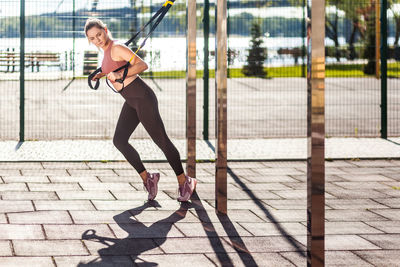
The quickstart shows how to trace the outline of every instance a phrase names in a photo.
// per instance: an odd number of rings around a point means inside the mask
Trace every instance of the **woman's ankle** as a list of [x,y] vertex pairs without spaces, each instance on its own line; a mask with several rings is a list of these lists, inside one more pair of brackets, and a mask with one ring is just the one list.
[[178,183],[181,187],[183,185],[186,180],[186,177],[184,173],[181,174],[177,176]]
[[148,176],[148,174],[147,170],[145,170],[139,174],[142,179],[144,184],[146,184]]

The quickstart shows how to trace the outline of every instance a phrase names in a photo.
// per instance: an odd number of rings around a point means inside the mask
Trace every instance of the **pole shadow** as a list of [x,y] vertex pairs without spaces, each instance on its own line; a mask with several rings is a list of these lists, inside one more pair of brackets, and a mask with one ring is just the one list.
[[[160,265],[154,262],[147,262],[140,258],[140,255],[145,252],[157,248],[166,241],[168,233],[171,229],[173,224],[185,218],[190,204],[188,203],[182,203],[179,209],[172,213],[171,215],[148,226],[132,217],[138,215],[144,210],[151,207],[161,207],[158,202],[153,200],[145,203],[141,206],[133,209],[127,210],[114,216],[115,221],[121,229],[128,233],[127,237],[122,239],[116,238],[104,237],[97,235],[95,230],[91,229],[86,230],[82,235],[82,240],[98,242],[106,246],[98,250],[99,257],[87,263],[79,263],[77,267],[123,266],[144,266],[148,267]],[[135,262],[138,259],[143,262]],[[125,256],[125,260],[122,258]]]
[[[272,214],[268,211],[264,205],[244,183],[240,179],[233,171],[231,168],[227,167],[227,172],[234,180],[249,196],[252,201],[262,210],[263,210],[266,216],[275,226],[281,234],[282,236],[286,238],[289,243],[296,249],[297,253],[303,257],[307,257],[304,251],[297,241],[289,235],[286,231],[279,223]],[[251,256],[229,218],[227,215],[217,214],[219,219],[229,236],[230,240],[236,251],[241,250],[248,254],[239,254],[243,262],[243,263],[248,262],[252,263],[255,260],[247,255]],[[196,208],[196,211],[199,217],[203,221],[208,221],[210,220],[204,209],[203,215],[200,214]],[[215,152],[215,148],[207,139],[207,143],[211,149]],[[195,198],[199,199],[196,193]],[[220,262],[223,263],[221,260],[225,260],[220,258]],[[232,236],[236,236],[236,238],[231,238]],[[200,204],[201,206],[201,201],[198,201]],[[204,216],[202,218],[199,216]]]
[[19,141],[16,146],[15,149],[15,151],[18,151],[20,149],[24,142],[23,141]]
[[215,148],[212,143],[208,140],[205,140],[205,141],[210,148],[211,148],[214,153],[215,153]]
[[264,205],[254,194],[246,185],[246,184],[241,181],[238,176],[234,173],[232,169],[228,167],[227,169],[228,173],[234,180],[243,190],[258,207],[263,211],[265,215],[274,225],[280,233],[282,237],[286,238],[286,239],[301,257],[306,257],[305,251],[304,250],[299,243],[299,242],[294,239],[279,223],[276,219],[267,209]]
[[62,92],[66,91],[71,84],[75,81],[75,77],[73,77],[71,81],[70,79],[70,81],[62,90]]
[[[215,228],[207,212],[201,202],[199,197],[195,191],[191,199],[194,205],[195,211],[198,217],[201,221],[203,228],[215,253],[220,264],[216,265],[227,266],[235,266],[235,264],[229,256],[225,248],[224,248],[221,240],[217,233]],[[235,250],[239,256],[245,266],[257,266],[256,262],[249,251],[235,228],[228,215],[218,214],[217,212],[217,216],[220,222],[228,236],[231,242],[230,246],[231,245]]]
[[400,143],[397,142],[393,140],[389,139],[384,139],[387,141],[397,145],[400,145]]
[[151,80],[156,87],[160,92],[163,91],[161,86],[157,83],[156,78],[155,80],[153,76],[151,73],[150,78]]

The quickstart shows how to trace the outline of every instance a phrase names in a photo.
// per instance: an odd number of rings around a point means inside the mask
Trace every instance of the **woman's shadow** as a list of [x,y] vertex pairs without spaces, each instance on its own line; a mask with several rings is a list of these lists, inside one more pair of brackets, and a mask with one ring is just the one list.
[[[158,266],[158,263],[148,262],[144,262],[139,256],[144,252],[149,251],[158,247],[166,241],[167,235],[171,229],[173,224],[185,218],[187,212],[190,205],[189,203],[182,203],[179,209],[172,213],[171,215],[148,226],[132,217],[138,215],[144,210],[151,207],[161,207],[157,201],[149,201],[141,206],[133,209],[127,210],[113,217],[119,227],[128,233],[128,237],[122,239],[98,236],[95,230],[90,229],[85,231],[82,235],[82,240],[88,240],[98,242],[106,246],[105,248],[101,248],[98,252],[99,257],[87,263],[79,263],[77,267],[100,266],[124,266],[134,264],[129,258],[130,255],[136,265],[151,266]],[[135,262],[137,258],[143,261],[142,263]],[[125,262],[115,262],[123,259],[125,255]],[[121,256],[116,258],[111,256]]]

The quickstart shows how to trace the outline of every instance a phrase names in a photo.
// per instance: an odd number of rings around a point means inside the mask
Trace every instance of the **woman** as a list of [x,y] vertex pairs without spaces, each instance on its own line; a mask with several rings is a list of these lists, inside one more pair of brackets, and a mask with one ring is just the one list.
[[[113,140],[114,144],[127,160],[135,169],[143,180],[144,186],[148,192],[148,199],[152,200],[156,197],[158,189],[157,185],[160,177],[160,173],[148,173],[143,164],[138,153],[128,142],[129,138],[140,121],[154,142],[160,147],[177,176],[179,187],[179,194],[178,201],[188,201],[195,189],[197,183],[196,179],[186,176],[183,170],[178,151],[166,134],[165,128],[159,113],[157,98],[153,91],[138,75],[149,67],[146,63],[126,46],[113,40],[106,26],[101,20],[94,18],[90,18],[86,21],[85,28],[85,33],[90,43],[93,44],[104,51],[104,56],[101,68],[103,72],[96,75],[93,80],[106,76],[113,86],[122,96],[125,100],[116,128]],[[126,77],[123,84],[115,81],[121,79],[124,73],[120,72],[114,72],[112,71],[126,64],[133,57]]]

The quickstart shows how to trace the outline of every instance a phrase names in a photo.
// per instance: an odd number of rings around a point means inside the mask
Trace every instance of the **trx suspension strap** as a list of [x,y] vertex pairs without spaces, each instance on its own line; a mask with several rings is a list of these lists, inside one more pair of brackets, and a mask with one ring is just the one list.
[[[120,67],[112,72],[118,72],[124,69],[123,76],[121,79],[117,79],[116,82],[123,83],[127,75],[130,63],[141,48],[145,45],[146,41],[151,34],[159,24],[175,1],[176,0],[167,0],[163,5],[152,17],[141,29],[128,40],[125,44],[127,47],[146,27],[155,20],[156,20],[145,37],[144,39],[135,52],[135,55],[131,57],[131,59],[124,65]],[[92,86],[92,80],[97,74],[102,72],[101,68],[99,68],[88,76],[88,84],[91,89],[97,90],[99,86],[99,79],[96,79],[96,83],[95,86]],[[108,80],[106,80],[106,81],[108,85]],[[109,86],[111,88],[116,92],[113,88]]]

